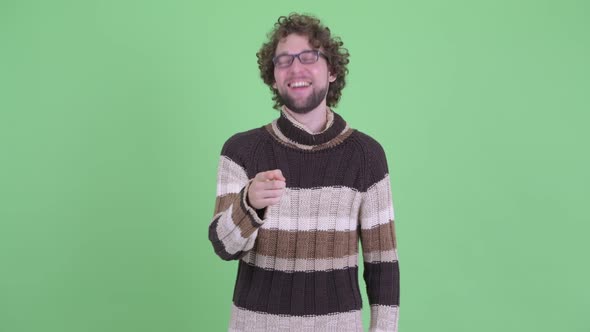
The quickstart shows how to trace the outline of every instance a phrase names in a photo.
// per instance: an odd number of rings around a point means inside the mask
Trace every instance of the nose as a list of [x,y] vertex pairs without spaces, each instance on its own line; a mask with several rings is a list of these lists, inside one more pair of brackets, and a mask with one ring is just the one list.
[[306,65],[303,65],[300,61],[298,57],[296,57],[293,61],[291,65],[290,67],[289,65],[289,70],[292,72],[297,72],[301,71],[304,67]]

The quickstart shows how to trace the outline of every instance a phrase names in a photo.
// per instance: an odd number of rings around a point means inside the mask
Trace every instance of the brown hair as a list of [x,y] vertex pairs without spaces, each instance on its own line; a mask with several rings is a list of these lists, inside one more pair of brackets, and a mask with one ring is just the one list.
[[347,49],[342,47],[343,43],[340,38],[331,36],[330,29],[322,25],[319,20],[315,16],[292,13],[287,17],[282,15],[274,25],[274,29],[268,34],[268,41],[264,43],[257,53],[258,63],[262,80],[268,85],[273,94],[274,108],[280,109],[281,105],[277,90],[272,86],[275,81],[274,76],[274,68],[273,59],[278,42],[282,39],[293,33],[308,37],[310,45],[314,48],[318,49],[322,48],[322,52],[327,56],[329,70],[332,75],[336,75],[336,80],[329,84],[329,89],[327,95],[327,106],[332,107],[337,105],[341,96],[341,92],[345,85],[345,79],[348,72],[347,65],[349,62],[349,54]]

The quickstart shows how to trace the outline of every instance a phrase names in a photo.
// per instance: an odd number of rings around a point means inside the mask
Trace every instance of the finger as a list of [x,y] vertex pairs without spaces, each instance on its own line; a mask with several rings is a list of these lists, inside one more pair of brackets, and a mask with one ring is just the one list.
[[268,181],[264,183],[262,183],[262,187],[266,190],[280,189],[284,189],[286,187],[286,183],[284,181],[278,180],[271,180],[273,181]]
[[274,169],[276,170],[269,171],[269,176],[271,176],[271,180],[275,180],[286,181],[285,177],[283,175],[281,170],[279,169]]
[[261,172],[256,175],[256,179],[260,181],[278,180],[285,181],[285,179],[280,169],[274,169],[276,170],[264,171],[266,172]]
[[283,190],[285,189],[275,189],[271,190],[266,190],[262,192],[260,197],[263,199],[272,198],[281,198],[285,191]]
[[265,206],[275,205],[279,203],[280,201],[280,197],[276,197],[274,198],[268,198],[260,200],[260,203]]
[[273,171],[264,171],[266,172],[261,172],[256,175],[256,179],[259,181],[269,181],[273,179],[272,172]]
[[272,185],[272,181],[267,180],[263,180],[257,179],[255,176],[255,179],[251,182],[249,187],[249,191],[254,192],[258,192],[269,189],[273,189]]
[[284,181],[274,180],[268,180],[266,181],[254,181],[252,185],[253,189],[257,191],[262,190],[282,189],[286,187],[286,183]]
[[269,172],[258,172],[255,177],[255,181],[263,182],[264,181],[268,181],[269,179],[267,173]]

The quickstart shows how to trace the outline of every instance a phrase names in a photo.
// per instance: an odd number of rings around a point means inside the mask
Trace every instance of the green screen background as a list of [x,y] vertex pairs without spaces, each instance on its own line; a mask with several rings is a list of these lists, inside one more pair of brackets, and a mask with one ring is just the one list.
[[[326,1],[111,1],[2,1],[0,12],[0,330],[8,332],[155,331],[224,331],[227,327],[237,263],[220,261],[214,254],[206,235],[213,209],[218,155],[225,140],[232,134],[266,124],[276,117],[267,87],[260,81],[255,54],[278,16],[294,11],[317,14],[344,41],[351,54],[350,73],[338,111],[354,127],[375,137],[386,150],[391,173],[402,279],[400,331],[590,331],[590,270],[588,266],[590,137],[588,130],[590,103],[590,3],[586,1]],[[364,319],[368,328],[366,297]]]

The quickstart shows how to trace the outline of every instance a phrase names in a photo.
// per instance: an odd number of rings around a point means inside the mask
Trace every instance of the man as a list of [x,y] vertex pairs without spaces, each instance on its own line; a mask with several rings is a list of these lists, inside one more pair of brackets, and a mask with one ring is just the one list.
[[361,297],[358,284],[358,244],[360,239],[363,252],[364,278],[371,307],[371,331],[397,331],[399,296],[399,272],[393,221],[394,217],[386,158],[381,145],[368,136],[350,128],[343,118],[331,109],[338,103],[345,80],[349,55],[339,39],[331,36],[330,30],[312,16],[292,14],[288,17],[280,17],[266,42],[257,54],[262,78],[274,94],[275,108],[281,111],[279,118],[266,126],[234,135],[227,141],[222,149],[218,172],[217,197],[214,217],[209,229],[209,237],[217,254],[224,260],[239,260],[229,331],[363,331],[361,315]]

